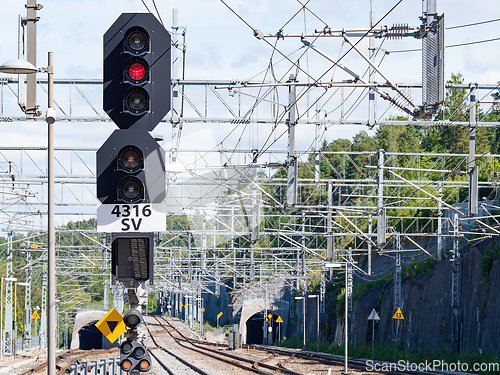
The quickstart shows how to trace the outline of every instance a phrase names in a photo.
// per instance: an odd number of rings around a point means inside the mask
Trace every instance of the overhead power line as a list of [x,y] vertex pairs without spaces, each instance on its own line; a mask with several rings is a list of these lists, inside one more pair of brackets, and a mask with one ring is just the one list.
[[[484,40],[469,42],[462,43],[445,46],[445,48],[451,48],[469,45],[486,43],[489,42],[496,41],[500,40],[500,37],[496,38],[495,38]],[[390,54],[391,53],[396,53],[415,52],[420,51],[423,49],[420,48],[416,49],[399,50],[391,51],[386,51]]]
[[461,25],[446,27],[446,30],[450,30],[455,29],[466,27],[479,25],[489,23],[500,21],[500,18],[496,19],[484,21],[473,23]]

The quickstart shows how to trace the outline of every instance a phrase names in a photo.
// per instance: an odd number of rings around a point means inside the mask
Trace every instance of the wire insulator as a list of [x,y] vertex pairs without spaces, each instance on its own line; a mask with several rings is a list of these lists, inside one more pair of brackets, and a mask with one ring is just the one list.
[[387,32],[387,38],[392,39],[402,39],[409,30],[410,29],[408,24],[394,24]]

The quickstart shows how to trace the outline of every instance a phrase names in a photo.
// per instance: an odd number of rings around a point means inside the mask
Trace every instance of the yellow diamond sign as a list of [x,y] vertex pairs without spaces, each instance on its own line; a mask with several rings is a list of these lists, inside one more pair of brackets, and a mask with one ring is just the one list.
[[95,324],[96,328],[98,328],[107,339],[112,343],[118,339],[126,330],[126,327],[121,314],[113,307],[108,313]]

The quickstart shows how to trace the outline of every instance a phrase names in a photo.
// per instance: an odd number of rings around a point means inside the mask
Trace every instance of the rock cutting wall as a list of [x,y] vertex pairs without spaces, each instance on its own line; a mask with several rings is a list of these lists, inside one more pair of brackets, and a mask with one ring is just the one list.
[[[452,268],[449,258],[443,258],[432,270],[425,274],[414,277],[403,278],[402,289],[402,308],[405,319],[400,326],[400,345],[413,350],[420,348],[427,350],[443,344],[450,344],[452,315],[451,306],[451,278]],[[481,256],[488,248],[500,246],[500,239],[496,237],[476,245],[471,245],[461,248],[461,276],[462,332],[460,344],[462,350],[470,350],[489,349],[500,354],[500,336],[497,331],[500,324],[500,259],[496,258],[493,262],[489,276],[489,286],[481,272],[480,264]],[[376,326],[376,342],[392,343],[393,335],[393,282],[390,281],[380,285],[354,301],[351,342],[360,343],[371,343],[372,322],[366,319],[374,307],[382,319]],[[337,343],[343,341],[342,333],[343,319],[339,319],[336,338]]]

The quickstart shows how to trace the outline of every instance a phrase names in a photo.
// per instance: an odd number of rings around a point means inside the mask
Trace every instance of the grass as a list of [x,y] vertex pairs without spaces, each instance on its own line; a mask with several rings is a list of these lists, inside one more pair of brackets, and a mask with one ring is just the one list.
[[481,275],[482,275],[486,285],[487,291],[489,291],[490,280],[489,275],[494,262],[500,255],[500,246],[495,243],[491,243],[480,253],[480,259],[479,266],[481,270]]
[[415,276],[423,275],[429,272],[436,266],[437,262],[433,257],[429,257],[424,260],[412,263],[404,266],[402,271],[404,275],[408,275],[412,277],[417,277]]

